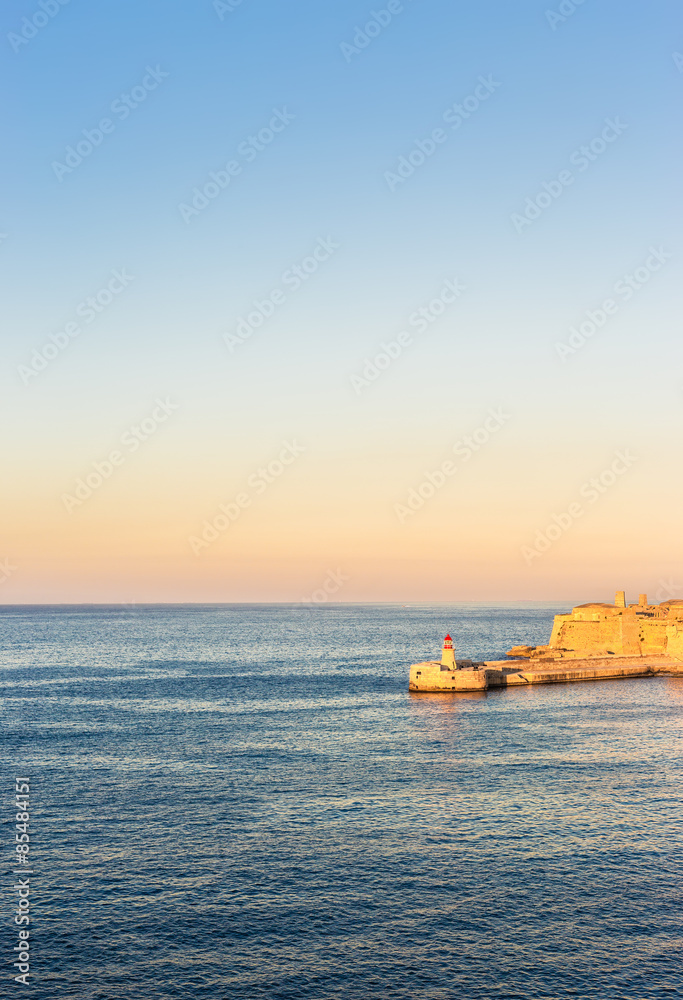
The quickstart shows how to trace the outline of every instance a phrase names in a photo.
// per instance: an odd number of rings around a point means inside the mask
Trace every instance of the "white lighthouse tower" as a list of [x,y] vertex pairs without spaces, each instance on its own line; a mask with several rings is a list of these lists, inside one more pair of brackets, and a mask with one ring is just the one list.
[[455,654],[453,646],[453,642],[450,634],[447,634],[444,641],[442,653],[441,665],[452,669],[456,668]]

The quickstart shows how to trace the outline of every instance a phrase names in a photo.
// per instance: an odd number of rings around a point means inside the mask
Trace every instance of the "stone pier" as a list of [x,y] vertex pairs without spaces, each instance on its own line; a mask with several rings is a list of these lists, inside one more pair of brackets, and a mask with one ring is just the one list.
[[683,661],[662,657],[627,656],[623,657],[576,659],[569,661],[530,665],[527,661],[486,661],[479,664],[460,667],[454,670],[444,670],[439,662],[429,661],[415,664],[410,667],[409,690],[413,692],[484,691],[494,688],[514,686],[622,679],[660,675],[683,676]]

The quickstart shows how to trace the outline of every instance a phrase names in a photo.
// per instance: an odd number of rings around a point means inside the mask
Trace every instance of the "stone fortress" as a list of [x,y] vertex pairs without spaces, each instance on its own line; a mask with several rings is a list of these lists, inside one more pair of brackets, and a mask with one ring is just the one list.
[[574,607],[570,613],[556,615],[549,643],[541,646],[516,645],[506,655],[508,659],[501,661],[456,660],[450,634],[445,639],[441,661],[426,661],[411,665],[409,687],[410,691],[481,691],[493,687],[668,674],[683,674],[683,600],[669,600],[657,605],[648,604],[647,595],[641,594],[637,604],[626,605],[625,592],[618,591],[613,604],[591,603]]
[[627,605],[624,591],[618,591],[613,604],[593,603],[576,606],[570,613],[555,616],[554,625],[548,645],[535,647],[515,646],[506,655],[513,657],[522,657],[537,661],[615,656],[633,656],[664,655],[683,660],[683,600],[670,600],[658,605],[649,605],[645,594],[640,595],[638,604]]

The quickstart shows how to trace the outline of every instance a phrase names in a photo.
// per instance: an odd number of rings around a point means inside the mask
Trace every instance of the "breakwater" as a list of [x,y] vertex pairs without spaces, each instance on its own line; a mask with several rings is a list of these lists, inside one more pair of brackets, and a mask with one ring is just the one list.
[[662,674],[683,676],[683,661],[661,656],[631,656],[621,657],[552,660],[541,663],[537,661],[521,660],[485,661],[450,668],[434,660],[411,665],[410,672],[409,690],[415,692],[480,691],[501,687],[647,677]]

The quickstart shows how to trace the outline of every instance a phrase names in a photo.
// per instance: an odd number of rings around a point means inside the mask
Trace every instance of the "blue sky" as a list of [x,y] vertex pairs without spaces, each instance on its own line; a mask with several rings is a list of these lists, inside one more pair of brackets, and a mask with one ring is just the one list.
[[[26,569],[12,582],[18,597],[60,598],[31,546],[43,529],[62,560],[87,547],[102,599],[124,598],[137,587],[135,574],[112,590],[107,583],[108,552],[60,521],[59,495],[159,393],[171,393],[183,406],[165,442],[153,441],[125,497],[113,489],[92,501],[101,535],[128,531],[136,546],[144,525],[136,520],[164,487],[184,497],[145,573],[144,599],[290,599],[349,549],[347,536],[336,534],[339,495],[365,495],[371,516],[354,506],[358,537],[378,538],[372,572],[358,570],[352,598],[390,599],[419,597],[562,596],[563,573],[576,573],[580,586],[599,586],[601,568],[584,580],[560,543],[533,579],[518,561],[519,542],[620,446],[631,445],[645,454],[631,494],[604,502],[605,525],[625,522],[646,502],[674,529],[683,481],[670,471],[662,430],[680,435],[683,378],[677,304],[680,276],[679,109],[683,79],[674,55],[683,45],[680,5],[586,1],[552,28],[547,15],[561,4],[407,0],[361,52],[342,51],[386,4],[244,1],[229,12],[201,3],[68,2],[23,44],[11,40],[42,10],[37,2],[7,3],[2,13],[5,151],[1,219],[5,311],[2,389],[6,421],[15,427],[7,448],[13,474],[7,521],[19,516],[17,557]],[[242,479],[285,432],[308,440],[312,460],[291,476],[292,510],[314,495],[322,542],[302,568],[294,545],[281,551],[282,580],[273,586],[267,567],[244,589],[236,578],[222,589],[219,556],[214,574],[188,586],[173,540]],[[476,481],[484,504],[517,473],[528,486],[511,526],[505,497],[485,516],[466,509],[473,536],[491,540],[484,582],[463,553],[475,593],[428,588],[439,556],[434,541],[464,516],[456,490],[422,515],[427,541],[410,540],[404,575],[390,569],[407,533],[395,540],[376,526],[416,475],[495,404],[515,411],[506,446],[486,455]],[[350,380],[451,278],[468,289],[376,382],[356,394]],[[613,293],[615,283],[651,258],[651,247],[665,249],[666,261],[579,352],[562,364],[554,345]],[[308,256],[321,238],[339,245],[249,340],[231,353],[221,338],[265,296],[282,287],[282,274]],[[134,279],[28,386],[18,372],[121,267]],[[240,174],[189,223],[178,210],[232,158]],[[520,234],[510,219],[569,168],[573,180]],[[392,191],[387,176],[439,127],[446,138]],[[112,129],[69,173],[54,167],[106,117]],[[490,94],[455,131],[443,114],[474,93],[482,79],[493,81]],[[292,511],[274,496],[260,535],[291,537]],[[268,127],[275,112],[292,120],[249,162],[239,145]],[[124,120],[112,106],[146,79],[151,89]],[[676,557],[665,547],[641,559],[641,576]],[[261,560],[256,517],[239,558]],[[66,594],[76,598],[86,584],[76,555]],[[599,150],[582,170],[578,150],[595,140]],[[236,556],[226,542],[220,551],[227,579]],[[157,586],[162,562],[175,581],[169,590]],[[598,140],[608,121],[621,123],[609,143]],[[383,481],[368,484],[367,469],[382,467]],[[458,566],[462,547],[456,539],[447,555]],[[608,551],[624,553],[620,533]]]

